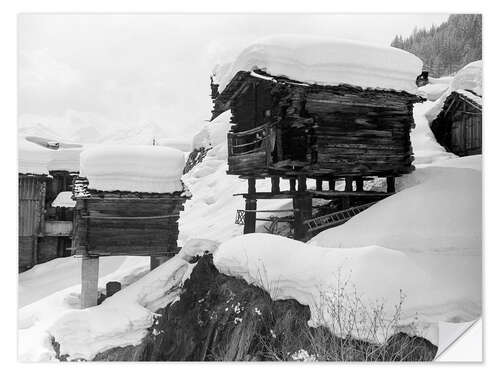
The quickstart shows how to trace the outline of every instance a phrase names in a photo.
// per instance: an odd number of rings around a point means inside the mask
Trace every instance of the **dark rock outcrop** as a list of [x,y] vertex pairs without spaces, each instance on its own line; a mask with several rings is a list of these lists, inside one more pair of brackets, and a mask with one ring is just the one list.
[[160,315],[140,345],[121,348],[114,348],[97,355],[93,360],[100,361],[201,361],[205,360],[220,361],[287,360],[292,359],[293,353],[304,350],[318,360],[433,360],[437,348],[422,338],[411,338],[403,334],[395,335],[384,346],[378,346],[351,339],[340,339],[331,335],[329,331],[321,328],[315,329],[308,327],[307,322],[310,317],[310,309],[294,300],[273,301],[268,293],[257,287],[249,285],[245,281],[221,274],[213,265],[211,255],[205,255],[197,263],[190,277],[186,282],[179,301],[158,311]]

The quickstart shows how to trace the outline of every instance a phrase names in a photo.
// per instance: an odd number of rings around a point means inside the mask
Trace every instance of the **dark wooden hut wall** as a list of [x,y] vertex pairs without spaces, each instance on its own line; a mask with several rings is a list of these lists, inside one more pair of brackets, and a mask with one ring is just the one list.
[[431,127],[437,140],[447,151],[452,152],[459,156],[473,155],[482,153],[482,106],[474,102],[467,97],[454,91],[446,100],[440,113],[436,119],[432,122]]
[[41,224],[43,219],[45,204],[46,178],[41,176],[27,175],[19,175],[18,195],[19,199],[18,214],[19,226],[18,224],[19,266],[19,270],[22,271],[38,263],[39,254],[38,241],[38,237],[41,233]]
[[[418,97],[407,93],[383,90],[366,90],[348,85],[332,86],[308,85],[279,79],[262,79],[240,71],[224,92],[215,101],[214,113],[227,108],[231,109],[233,126],[228,138],[229,158],[229,174],[238,174],[243,177],[304,174],[310,177],[327,176],[396,176],[411,172],[413,157],[409,133],[414,125],[412,113],[412,104],[422,100]],[[263,147],[257,135],[251,131],[266,125],[270,127],[269,133],[274,137]],[[249,145],[242,156],[240,144]]]
[[186,198],[174,195],[164,194],[160,196],[147,196],[139,197],[122,193],[118,196],[112,193],[101,193],[100,196],[94,195],[88,197],[77,199],[76,212],[74,226],[73,247],[77,253],[92,256],[123,255],[164,255],[177,253],[178,222],[179,216]]

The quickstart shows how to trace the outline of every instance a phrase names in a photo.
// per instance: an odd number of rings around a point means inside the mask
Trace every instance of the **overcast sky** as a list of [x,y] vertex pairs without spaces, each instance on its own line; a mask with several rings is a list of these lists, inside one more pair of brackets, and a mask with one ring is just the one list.
[[210,117],[209,78],[212,67],[217,63],[233,57],[248,43],[262,36],[279,33],[298,33],[327,35],[388,45],[396,34],[409,35],[414,27],[429,27],[433,24],[438,25],[447,19],[447,14],[379,15],[144,15],[21,15],[19,19],[19,113],[21,126],[42,124],[68,137],[77,137],[84,141],[95,141],[103,134],[155,124],[165,134],[174,137],[190,135]]

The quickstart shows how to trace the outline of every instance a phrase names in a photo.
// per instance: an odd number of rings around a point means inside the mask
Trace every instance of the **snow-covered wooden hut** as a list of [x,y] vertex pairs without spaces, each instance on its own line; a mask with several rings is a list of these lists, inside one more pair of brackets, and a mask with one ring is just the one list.
[[21,137],[19,141],[19,196],[19,271],[23,271],[36,265],[59,257],[70,255],[67,249],[71,247],[72,219],[72,208],[66,203],[61,206],[61,199],[60,195],[70,191],[73,175],[78,171],[79,157],[82,148],[76,146],[69,149],[61,148],[58,142],[50,141],[40,137]]
[[437,117],[432,120],[431,124],[431,128],[438,142],[449,151],[459,156],[482,154],[482,61],[477,61],[469,64],[459,71],[450,83],[450,88],[437,102],[436,107],[440,107]]
[[[177,253],[178,221],[185,202],[189,195],[181,180],[182,171],[184,166],[184,154],[180,151],[166,147],[144,146],[107,146],[91,147],[80,155],[80,177],[75,181],[73,197],[76,201],[73,234],[73,250],[74,254],[83,256],[82,270],[93,275],[82,276],[82,282],[89,278],[97,283],[98,257],[122,255],[151,256],[151,266],[155,267],[167,258]],[[82,305],[86,307],[95,304],[97,300],[97,285],[82,290]],[[95,265],[88,267],[90,271],[86,268],[88,264]]]
[[[251,200],[262,197],[254,189],[256,178],[272,177],[274,199],[279,195],[279,178],[290,179],[290,190],[285,195],[295,192],[295,180],[299,180],[299,191],[306,191],[305,178],[317,178],[318,190],[322,190],[322,181],[328,179],[330,190],[335,190],[335,180],[346,180],[346,192],[352,193],[352,181],[356,181],[358,193],[363,190],[363,180],[372,177],[388,177],[389,192],[394,191],[394,177],[413,171],[410,132],[413,126],[412,104],[423,100],[416,94],[416,77],[421,73],[422,61],[412,54],[392,47],[382,47],[347,41],[303,36],[278,36],[263,39],[252,44],[241,53],[230,69],[220,77],[219,86],[220,93],[214,98],[213,119],[227,110],[231,110],[233,124],[228,136],[228,173],[249,179],[249,190],[245,197]],[[255,210],[255,203],[249,203],[247,211]]]

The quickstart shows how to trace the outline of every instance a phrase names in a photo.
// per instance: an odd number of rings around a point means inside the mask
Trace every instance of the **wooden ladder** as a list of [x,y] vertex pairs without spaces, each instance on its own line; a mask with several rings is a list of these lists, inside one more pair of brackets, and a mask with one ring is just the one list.
[[362,205],[353,207],[325,215],[309,219],[304,221],[304,225],[306,225],[308,233],[322,229],[334,227],[340,225],[344,223],[353,217],[366,209],[377,202],[372,202]]

